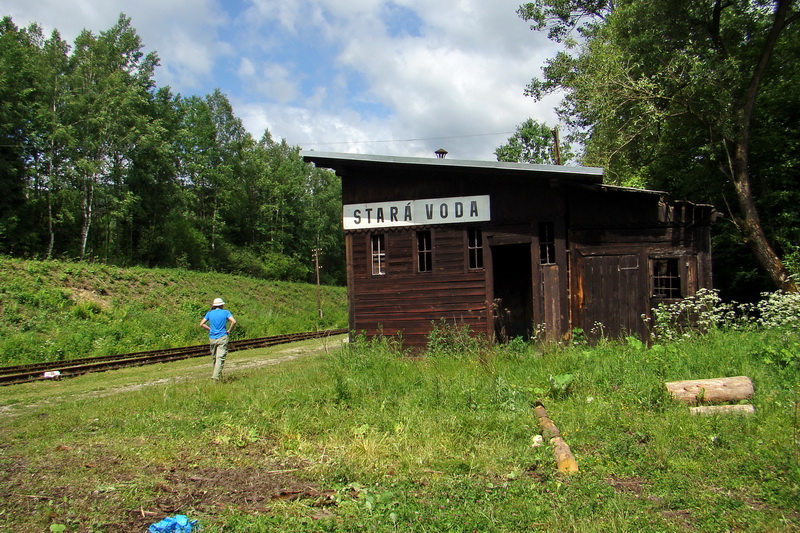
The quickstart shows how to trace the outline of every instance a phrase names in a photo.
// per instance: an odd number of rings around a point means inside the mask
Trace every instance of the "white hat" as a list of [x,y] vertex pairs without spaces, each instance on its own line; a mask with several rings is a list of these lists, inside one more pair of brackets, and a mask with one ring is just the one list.
[[220,307],[225,305],[225,303],[221,298],[217,298],[213,301],[212,306],[213,307]]

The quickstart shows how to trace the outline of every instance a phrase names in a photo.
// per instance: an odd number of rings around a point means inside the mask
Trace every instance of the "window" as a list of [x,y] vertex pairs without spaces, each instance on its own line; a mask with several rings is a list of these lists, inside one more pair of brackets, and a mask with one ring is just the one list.
[[540,264],[556,264],[555,251],[554,223],[552,222],[543,222],[539,224],[539,240]]
[[681,282],[680,278],[678,258],[660,258],[652,260],[652,284],[653,288],[652,295],[653,298],[661,298],[674,299],[681,298]]
[[483,253],[482,234],[480,229],[468,229],[468,243],[469,265],[469,269],[483,269]]
[[417,231],[417,250],[418,272],[432,272],[432,250],[431,231]]
[[385,236],[382,234],[371,236],[372,271],[372,275],[385,275],[386,260],[385,243]]

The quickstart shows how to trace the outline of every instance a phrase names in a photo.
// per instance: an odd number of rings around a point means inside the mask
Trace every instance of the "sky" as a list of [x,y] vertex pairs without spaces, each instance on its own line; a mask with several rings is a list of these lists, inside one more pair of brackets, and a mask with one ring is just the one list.
[[443,147],[451,159],[495,161],[494,151],[529,117],[556,127],[556,94],[540,102],[524,95],[525,87],[558,48],[516,15],[520,0],[0,0],[0,16],[9,15],[20,28],[36,21],[48,36],[55,28],[69,44],[84,29],[97,34],[113,26],[122,12],[130,18],[147,52],[156,52],[161,60],[155,76],[158,87],[169,86],[176,94],[205,96],[219,88],[231,101],[236,115],[254,137],[261,138],[267,129],[273,137],[308,150],[434,158],[434,151]]

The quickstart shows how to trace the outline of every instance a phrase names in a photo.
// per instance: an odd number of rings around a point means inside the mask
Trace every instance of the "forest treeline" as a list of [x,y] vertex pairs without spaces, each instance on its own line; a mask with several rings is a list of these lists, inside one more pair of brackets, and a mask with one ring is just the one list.
[[97,35],[84,30],[70,46],[57,31],[46,37],[38,24],[20,29],[6,16],[0,26],[0,253],[23,257],[89,259],[120,265],[173,267],[241,273],[258,277],[300,281],[313,280],[312,250],[319,249],[323,283],[344,284],[344,255],[340,225],[340,182],[332,172],[303,163],[298,148],[277,140],[267,130],[259,140],[247,132],[224,93],[184,97],[156,84],[153,77],[159,61],[155,53],[144,54],[142,42],[128,17],[121,15],[115,26]]

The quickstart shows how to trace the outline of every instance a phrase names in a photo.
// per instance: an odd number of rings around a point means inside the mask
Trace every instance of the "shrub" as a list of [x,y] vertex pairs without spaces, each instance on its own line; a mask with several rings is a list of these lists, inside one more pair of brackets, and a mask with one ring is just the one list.
[[707,333],[714,330],[724,328],[737,330],[749,328],[754,326],[766,329],[797,329],[800,325],[800,293],[792,293],[781,290],[762,293],[762,299],[755,304],[724,303],[721,299],[717,290],[701,289],[695,295],[673,303],[659,305],[653,312],[653,325],[652,332],[654,340],[661,342],[678,341]]
[[264,268],[267,273],[267,279],[279,279],[289,281],[308,281],[311,273],[311,268],[307,265],[295,258],[282,254],[274,252],[263,254],[261,258],[264,264]]
[[444,356],[458,358],[467,358],[481,355],[487,347],[487,342],[484,336],[473,336],[469,326],[465,324],[458,325],[455,321],[451,323],[445,319],[441,319],[438,323],[432,321],[432,329],[428,336],[426,349],[429,356]]
[[722,302],[718,291],[709,289],[699,289],[696,294],[673,303],[659,304],[653,311],[653,327],[652,332],[654,340],[662,342],[678,341],[698,335],[707,333],[725,325],[732,325],[737,323],[737,304],[729,304]]
[[792,293],[781,290],[771,293],[762,293],[762,298],[755,306],[759,325],[766,328],[796,328],[800,327],[800,293]]

